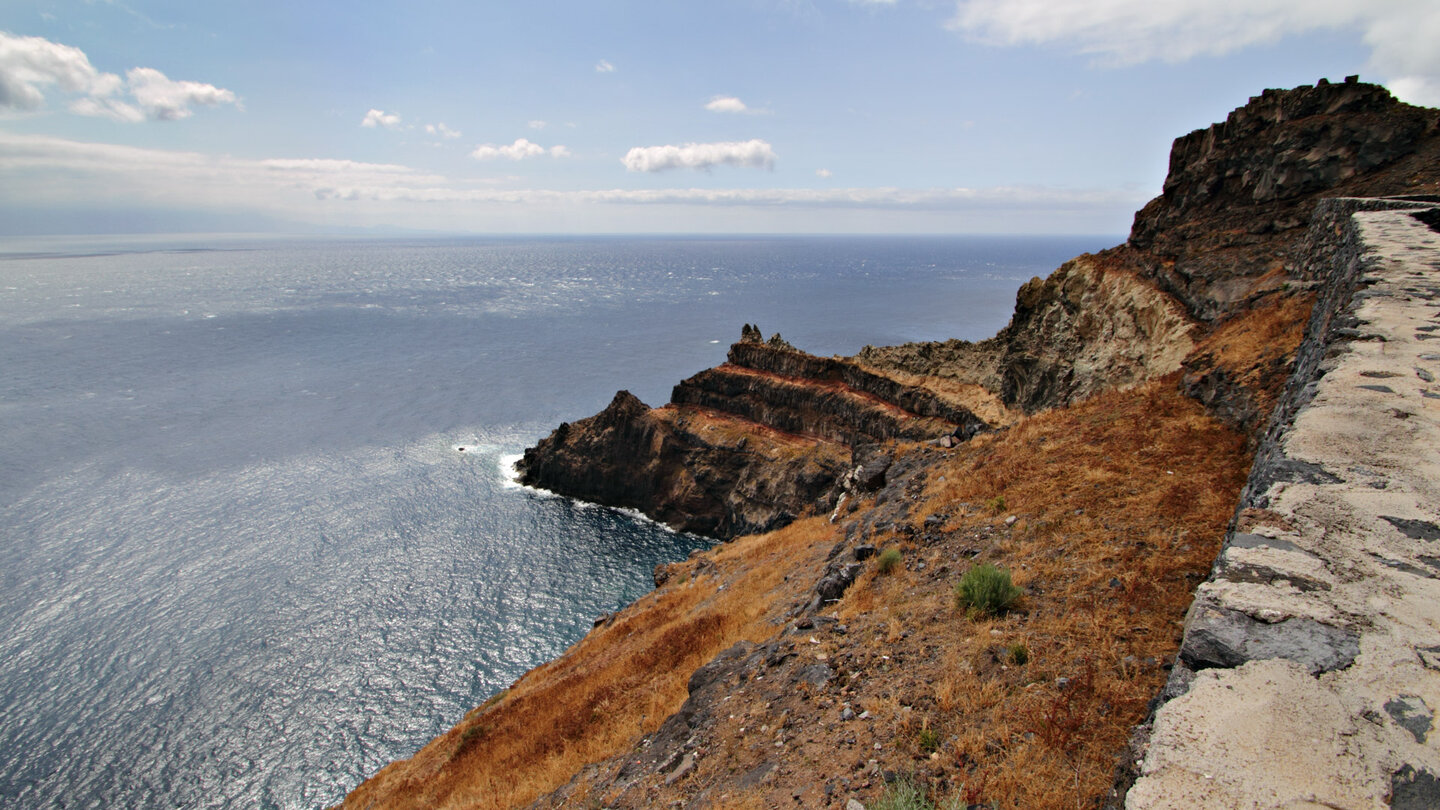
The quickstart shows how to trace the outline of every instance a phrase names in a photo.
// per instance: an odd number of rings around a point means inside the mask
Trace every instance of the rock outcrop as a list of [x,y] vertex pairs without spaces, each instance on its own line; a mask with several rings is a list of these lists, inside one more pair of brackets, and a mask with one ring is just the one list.
[[[1400,103],[1381,86],[1350,80],[1261,93],[1222,122],[1175,140],[1164,192],[1138,212],[1127,244],[1067,263],[1048,279],[1033,279],[1020,289],[1013,321],[994,338],[978,343],[954,341],[864,349],[856,359],[875,367],[946,376],[984,386],[1000,395],[1007,406],[1029,412],[1065,405],[1104,389],[1131,385],[1176,370],[1201,335],[1268,299],[1316,282],[1300,257],[1315,205],[1325,197],[1435,194],[1435,167],[1440,158],[1440,111]],[[1247,375],[1195,361],[1188,366],[1196,395],[1224,409],[1232,398],[1252,401],[1235,409],[1230,420],[1248,429],[1256,427],[1274,390],[1254,390],[1282,382],[1285,374]]]
[[722,415],[677,408],[651,409],[627,391],[620,391],[607,408],[594,417],[563,425],[525,453],[519,465],[524,483],[603,504],[634,508],[676,529],[721,538],[773,529],[791,522],[802,509],[825,506],[824,498],[849,465],[849,451],[833,443],[773,432]]
[[1418,193],[1425,189],[1440,149],[1436,110],[1399,103],[1382,87],[1349,79],[1342,84],[1325,83],[1286,91],[1267,90],[1217,124],[1175,139],[1163,193],[1136,214],[1128,246],[1151,257],[1150,272],[1198,318],[1212,322],[1233,313],[1255,290],[1257,280],[1277,270],[1291,272],[1289,249],[1305,232],[1317,201],[1328,196],[1378,197]]
[[963,406],[934,392],[870,372],[849,361],[806,354],[775,338],[763,343],[747,324],[741,341],[731,347],[727,364],[701,372],[675,386],[669,407],[653,410],[624,390],[599,415],[562,426],[525,453],[519,465],[524,483],[608,505],[632,507],[677,529],[723,538],[779,528],[804,513],[831,508],[840,493],[837,483],[858,464],[853,449],[891,440],[964,439],[986,430],[988,425]]
[[1031,413],[1078,400],[1110,388],[1130,386],[1176,370],[1193,346],[1196,326],[1181,304],[1138,273],[1131,256],[1120,250],[1073,258],[1045,279],[1034,278],[1019,289],[1012,321],[993,338],[982,342],[915,343],[883,348],[865,347],[855,359],[871,367],[949,378],[985,387],[999,395],[1007,406]]

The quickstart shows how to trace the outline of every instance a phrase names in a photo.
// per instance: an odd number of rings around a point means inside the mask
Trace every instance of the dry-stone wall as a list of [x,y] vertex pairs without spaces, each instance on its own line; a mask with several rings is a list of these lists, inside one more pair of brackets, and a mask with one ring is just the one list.
[[1440,808],[1440,731],[1433,728],[1440,705],[1440,383],[1440,234],[1413,213],[1437,210],[1434,204],[1395,200],[1331,200],[1316,210],[1303,271],[1322,291],[1288,389],[1262,441],[1235,522],[1209,579],[1196,591],[1178,660],[1151,722],[1136,733],[1137,779],[1124,799],[1127,808],[1252,807]]

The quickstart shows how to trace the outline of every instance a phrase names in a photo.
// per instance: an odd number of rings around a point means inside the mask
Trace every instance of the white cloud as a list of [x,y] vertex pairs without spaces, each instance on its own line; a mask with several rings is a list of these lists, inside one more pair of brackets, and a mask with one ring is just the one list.
[[607,60],[601,59],[595,66],[595,71],[602,73],[610,73],[616,71],[616,67]]
[[1047,232],[1120,233],[1149,194],[1136,189],[1056,189],[1040,187],[958,188],[806,188],[724,189],[702,188],[556,190],[508,187],[508,181],[462,180],[401,165],[318,158],[243,159],[220,155],[133,147],[0,132],[0,205],[44,207],[51,210],[149,207],[224,212],[261,212],[296,223],[365,224],[468,230],[552,231],[558,214],[581,230],[608,232],[632,230],[652,232],[659,221],[681,230],[827,230],[994,231],[1020,222],[1042,223]]
[[[123,81],[117,74],[99,72],[80,49],[36,37],[18,37],[0,31],[0,109],[34,110],[43,107],[47,90],[53,86],[66,93],[81,95],[68,105],[75,114],[108,117],[121,121],[176,120],[193,115],[189,105],[198,104],[212,106],[224,103],[239,105],[236,95],[231,91],[206,83],[171,80],[157,69],[141,67],[131,68]],[[134,104],[121,97],[126,92],[133,98]]]
[[815,173],[817,177],[824,179],[828,179],[832,177],[833,173],[829,169],[821,168],[817,169]]
[[116,120],[134,123],[144,121],[146,117],[145,113],[137,106],[112,97],[96,96],[88,96],[72,101],[69,107],[70,111],[80,115],[95,117],[106,117]]
[[444,122],[436,124],[426,124],[425,129],[426,133],[431,135],[440,136],[447,139],[452,139],[461,137],[462,133],[447,126]]
[[470,156],[479,160],[491,160],[501,158],[506,158],[516,161],[528,158],[541,156],[548,154],[556,158],[567,157],[571,154],[566,147],[557,145],[548,149],[532,142],[525,138],[520,138],[509,145],[484,144],[476,147]]
[[361,122],[360,126],[368,128],[384,127],[393,129],[399,125],[401,121],[401,117],[397,114],[390,114],[378,109],[372,108],[365,115]]
[[1371,52],[1368,68],[1378,74],[1399,97],[1417,103],[1440,103],[1440,7],[1434,0],[1116,0],[958,0],[956,14],[948,25],[975,40],[999,46],[1060,44],[1094,57],[1100,65],[1120,66],[1159,60],[1175,63],[1201,56],[1218,56],[1252,46],[1276,42],[1284,37],[1321,30],[1358,29]]
[[547,122],[543,120],[532,120],[528,122],[529,128],[536,130],[543,130],[548,126]]
[[235,94],[231,91],[200,82],[171,80],[157,69],[137,67],[126,72],[129,87],[139,105],[148,117],[154,120],[179,120],[193,115],[189,105],[196,104],[212,106],[224,103],[238,103]]
[[731,96],[715,96],[705,105],[705,109],[714,112],[737,113],[742,113],[747,112],[747,107],[739,98]]
[[43,107],[45,89],[54,85],[69,93],[81,93],[91,96],[106,96],[116,91],[122,83],[118,76],[97,71],[81,49],[59,44],[39,37],[19,37],[0,31],[0,108],[27,110]]
[[771,169],[776,158],[775,152],[768,142],[758,139],[742,142],[692,143],[681,146],[670,145],[632,148],[621,161],[628,170],[636,172],[658,172],[680,168],[707,170],[718,165],[729,165],[745,167]]
[[[400,165],[321,158],[243,159],[193,152],[152,149],[0,132],[0,170],[20,178],[33,177],[49,199],[69,193],[75,202],[143,198],[181,204],[190,200],[216,200],[216,190],[233,191],[238,204],[298,191],[306,198],[471,202],[741,205],[938,210],[977,209],[989,206],[1054,208],[1112,205],[1134,206],[1145,202],[1146,194],[1135,190],[1081,190],[1015,186],[981,189],[959,188],[902,189],[894,187],[825,189],[611,189],[570,191],[476,188],[443,176]],[[13,199],[23,199],[32,188],[13,185],[3,191]]]

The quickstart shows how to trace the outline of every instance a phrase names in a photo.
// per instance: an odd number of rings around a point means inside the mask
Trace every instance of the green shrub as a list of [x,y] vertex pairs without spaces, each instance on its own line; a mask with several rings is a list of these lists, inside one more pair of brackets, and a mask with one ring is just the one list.
[[882,574],[890,574],[900,563],[902,559],[902,554],[897,548],[887,548],[878,556],[877,561],[878,571]]
[[1008,647],[1008,655],[1010,662],[1018,666],[1026,664],[1030,657],[1027,647],[1022,642],[1017,642]]
[[986,505],[992,512],[997,513],[1004,511],[1006,508],[1006,501],[1002,494],[987,500]]
[[964,810],[967,806],[958,790],[946,800],[937,804],[931,801],[911,774],[901,776],[888,786],[876,801],[868,805],[869,810]]
[[1022,594],[1022,590],[1012,584],[1009,572],[998,568],[991,564],[985,563],[972,568],[964,574],[955,588],[957,606],[974,615],[996,615],[1010,608]]
[[924,792],[915,782],[913,778],[907,775],[898,778],[886,788],[878,800],[869,805],[870,810],[934,810],[934,806],[926,796]]
[[921,752],[926,753],[932,753],[938,749],[940,744],[940,735],[933,729],[927,726],[920,730],[917,741]]

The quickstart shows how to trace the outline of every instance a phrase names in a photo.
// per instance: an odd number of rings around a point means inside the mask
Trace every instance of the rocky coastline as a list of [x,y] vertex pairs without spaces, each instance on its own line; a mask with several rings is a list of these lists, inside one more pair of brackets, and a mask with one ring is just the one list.
[[[1216,713],[1190,690],[1237,672],[1249,689],[1282,660],[1296,683],[1336,681],[1366,653],[1368,628],[1384,625],[1354,599],[1321,608],[1286,601],[1295,593],[1344,593],[1356,562],[1315,547],[1306,532],[1337,532],[1279,494],[1333,483],[1364,458],[1297,452],[1297,434],[1324,450],[1325,434],[1297,427],[1314,413],[1347,342],[1386,346],[1365,329],[1376,237],[1363,213],[1387,209],[1425,233],[1440,196],[1440,115],[1355,80],[1263,92],[1218,124],[1176,139],[1164,192],[1138,213],[1127,244],[1076,259],[1020,289],[1011,323],[992,339],[868,347],[852,358],[816,358],[747,324],[724,364],[678,383],[668,404],[653,409],[622,390],[601,414],[561,426],[523,456],[523,482],[599,503],[635,508],[674,527],[732,541],[656,572],[657,591],[598,625],[562,658],[534,671],[409,760],[388,766],[349,796],[344,806],[862,807],[901,783],[971,805],[1180,807],[1197,796],[1246,802],[1270,788],[1238,777],[1212,793],[1193,764],[1208,754],[1182,732]],[[1440,683],[1378,697],[1375,739],[1339,797],[1425,802],[1440,765],[1390,732],[1387,721],[1423,742]],[[951,591],[960,575],[983,561],[1011,570],[1025,594],[1018,609],[986,618],[958,611]],[[1430,326],[1418,327],[1413,370],[1414,397],[1391,422],[1432,429],[1438,423]],[[1392,296],[1433,317],[1440,264],[1421,261],[1390,280]],[[1416,472],[1418,506],[1386,507],[1406,526],[1435,526],[1429,469]],[[1369,566],[1423,578],[1418,595],[1436,578],[1409,547]],[[1440,625],[1385,649],[1440,648]],[[1341,689],[1339,717],[1362,713],[1363,699]],[[1280,593],[1283,610],[1245,589]],[[1332,795],[1298,788],[1285,801]],[[1292,643],[1282,624],[1317,642]],[[1300,563],[1269,559],[1293,547]],[[1439,677],[1421,655],[1415,673]]]

